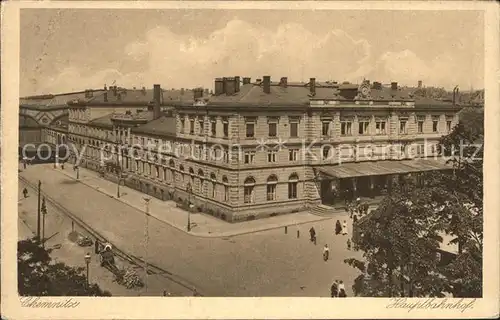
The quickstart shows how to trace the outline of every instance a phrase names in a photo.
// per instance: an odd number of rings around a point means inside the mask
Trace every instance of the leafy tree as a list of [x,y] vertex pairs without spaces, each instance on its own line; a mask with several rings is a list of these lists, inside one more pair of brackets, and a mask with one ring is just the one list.
[[20,295],[25,296],[111,296],[110,292],[102,290],[97,284],[91,284],[87,287],[87,278],[83,274],[84,268],[75,268],[68,266],[63,263],[53,263],[50,255],[51,249],[45,249],[34,239],[23,240],[18,242],[18,290]]

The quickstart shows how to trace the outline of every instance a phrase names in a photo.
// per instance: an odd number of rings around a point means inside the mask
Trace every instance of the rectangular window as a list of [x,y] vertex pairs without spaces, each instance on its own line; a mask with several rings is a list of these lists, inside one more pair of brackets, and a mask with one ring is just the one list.
[[225,202],[229,201],[229,187],[226,185],[224,185],[224,200]]
[[198,126],[199,131],[199,135],[203,135],[204,133],[204,123],[203,119],[199,119],[201,120],[198,120],[199,125]]
[[252,203],[253,201],[253,196],[254,186],[244,186],[244,202],[245,204]]
[[328,146],[324,146],[322,149],[322,158],[323,160],[327,160],[329,158],[330,152],[330,147]]
[[379,135],[385,135],[386,133],[386,121],[384,120],[377,120],[376,123],[376,134]]
[[277,123],[275,122],[269,122],[268,125],[268,131],[269,137],[277,137]]
[[432,127],[433,133],[437,133],[438,132],[438,128],[439,118],[437,117],[433,117],[432,121],[433,121]]
[[211,197],[214,199],[215,199],[216,183],[212,183],[211,193]]
[[423,132],[424,124],[424,119],[422,118],[418,118],[417,125],[417,132],[419,133],[423,133],[424,131]]
[[212,119],[211,122],[211,134],[214,138],[216,135],[216,126],[217,124],[216,119]]
[[297,199],[297,190],[298,182],[289,182],[288,185],[288,198],[291,199]]
[[277,154],[276,151],[269,151],[268,154],[268,162],[271,163],[275,163],[277,158]]
[[253,122],[247,122],[246,125],[246,137],[249,138],[253,138],[255,135],[255,123]]
[[253,152],[245,152],[244,156],[244,160],[245,164],[252,164],[254,161],[255,153]]
[[289,161],[297,161],[298,151],[300,150],[296,149],[289,149]]
[[352,122],[350,121],[342,121],[341,124],[341,135],[351,135],[352,133]]
[[223,134],[224,138],[228,138],[229,134],[229,126],[228,119],[226,118],[224,119],[223,120]]
[[425,152],[425,148],[424,144],[418,144],[417,147],[417,156],[424,156]]
[[361,135],[364,135],[369,134],[369,121],[365,120],[358,122],[359,126],[359,132],[357,132]]
[[407,119],[402,119],[398,122],[400,122],[400,126],[399,131],[400,134],[407,134]]
[[298,128],[299,124],[298,121],[292,121],[294,122],[290,122],[290,137],[298,137]]
[[447,120],[446,123],[446,128],[448,133],[450,133],[452,129],[452,125],[451,127],[452,122],[451,120]]
[[268,184],[267,187],[267,201],[272,201],[276,200],[276,184]]
[[330,134],[330,121],[324,120],[322,122],[322,136],[329,136]]
[[223,153],[223,162],[225,163],[229,163],[229,154],[228,150],[224,150]]
[[194,128],[195,126],[195,121],[194,119],[190,119],[190,134],[194,134],[195,130]]

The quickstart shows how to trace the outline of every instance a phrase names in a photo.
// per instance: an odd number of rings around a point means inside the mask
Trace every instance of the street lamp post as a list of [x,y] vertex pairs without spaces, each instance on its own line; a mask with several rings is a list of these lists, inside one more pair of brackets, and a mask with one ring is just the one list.
[[45,198],[44,196],[42,202],[41,206],[42,222],[42,235],[41,242],[43,247],[45,247],[45,217],[47,213],[46,202],[45,203]]
[[90,283],[89,278],[89,265],[91,260],[91,256],[88,252],[84,257],[84,258],[86,265],[86,272],[87,284],[87,288],[88,288]]
[[187,227],[187,231],[190,232],[191,230],[190,213],[191,215],[191,203],[192,187],[191,183],[188,182],[187,187],[186,185],[186,190],[188,194],[188,214]]
[[40,180],[39,179],[38,186],[38,201],[37,220],[37,238],[39,242],[41,238],[40,239],[41,233],[40,234],[41,224],[41,186],[42,184]]
[[145,218],[145,226],[144,233],[145,231],[144,245],[145,255],[144,253],[145,277],[145,289],[147,293],[148,285],[148,252],[149,232],[149,217],[150,213],[149,210],[150,198],[143,198],[145,202],[146,209]]
[[120,160],[121,152],[121,145],[119,141],[117,139],[116,144],[117,142],[116,157],[116,161],[117,179],[117,198],[120,198],[120,182],[122,178],[122,173]]
[[75,165],[76,177],[77,180],[79,180],[79,166],[77,165]]

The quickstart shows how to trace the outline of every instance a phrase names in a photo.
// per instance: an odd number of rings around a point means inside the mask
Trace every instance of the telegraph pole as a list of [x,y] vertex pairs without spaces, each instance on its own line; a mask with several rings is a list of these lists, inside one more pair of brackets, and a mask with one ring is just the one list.
[[38,201],[37,220],[37,240],[40,241],[41,231],[41,184],[42,184],[40,180],[39,179],[38,186]]

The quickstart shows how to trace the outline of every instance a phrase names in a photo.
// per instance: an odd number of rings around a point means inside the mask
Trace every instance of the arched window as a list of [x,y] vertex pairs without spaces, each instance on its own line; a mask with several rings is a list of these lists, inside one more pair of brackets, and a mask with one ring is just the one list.
[[179,167],[180,178],[180,182],[183,183],[184,183],[184,168],[182,164]]
[[223,176],[222,179],[222,181],[224,189],[224,199],[223,197],[224,202],[230,201],[229,200],[229,189],[228,180],[226,176]]
[[211,192],[211,196],[214,200],[215,199],[216,193],[216,188],[217,184],[216,177],[215,173],[212,172],[210,175],[211,184],[212,184]]
[[276,175],[272,175],[268,177],[267,182],[267,201],[272,201],[276,200],[276,192],[278,179]]
[[253,203],[254,201],[254,195],[255,181],[253,177],[247,177],[245,181],[244,182],[244,203]]
[[291,199],[297,199],[297,190],[299,179],[297,174],[296,173],[292,173],[289,178],[288,181],[288,198]]

